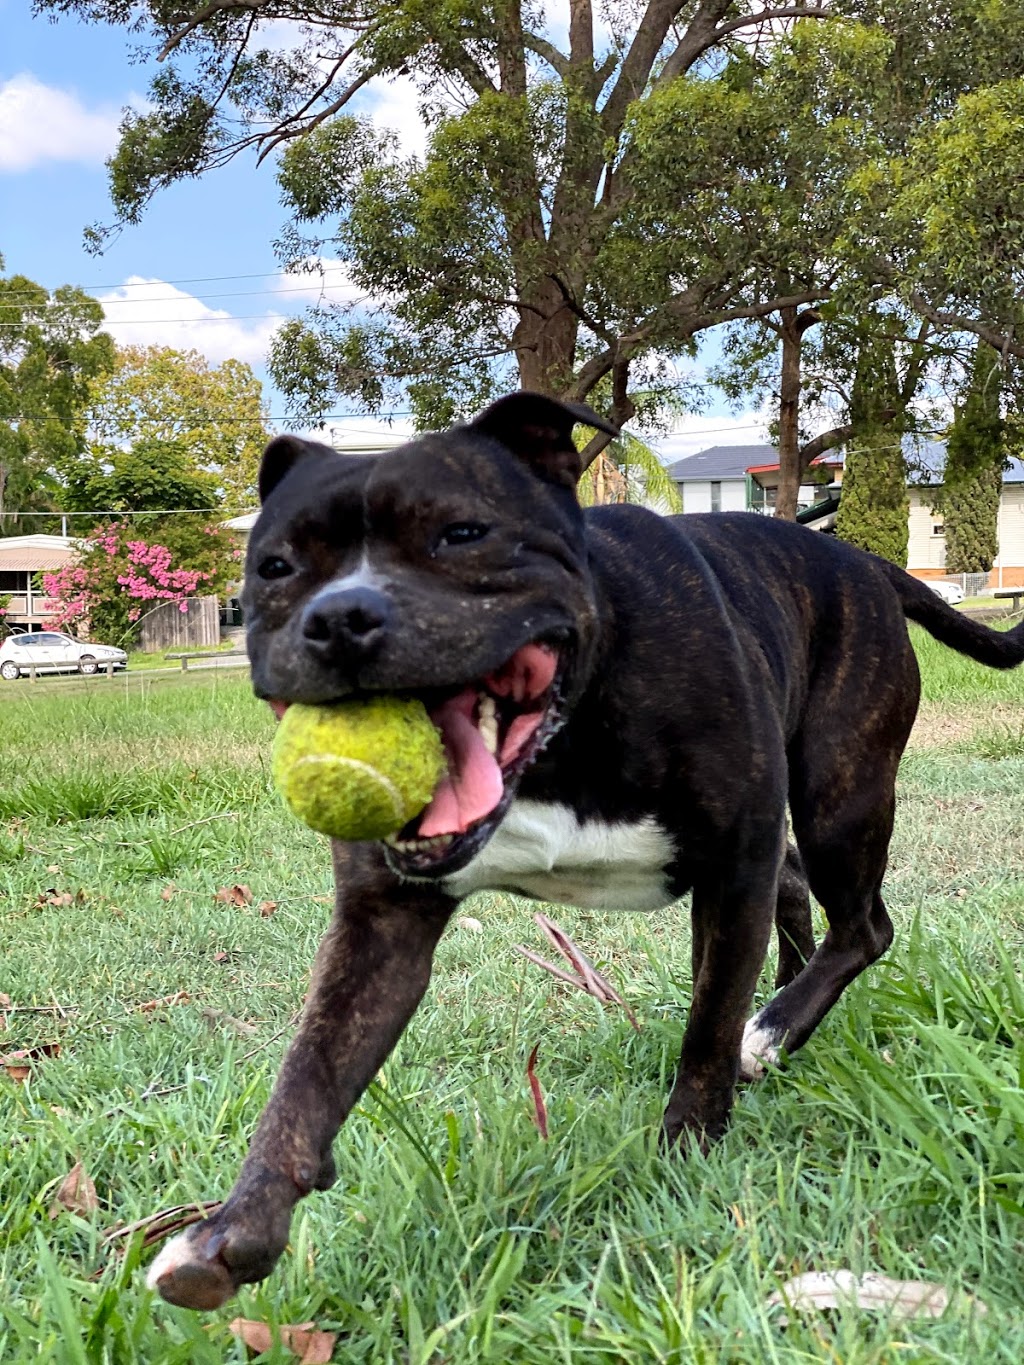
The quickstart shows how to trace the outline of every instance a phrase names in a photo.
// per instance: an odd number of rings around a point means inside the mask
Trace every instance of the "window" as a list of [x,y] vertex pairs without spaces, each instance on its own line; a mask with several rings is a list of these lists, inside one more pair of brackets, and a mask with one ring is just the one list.
[[22,593],[26,592],[28,574],[23,571],[0,570],[0,592],[6,593],[11,592],[18,592]]
[[933,523],[932,530],[933,536],[945,536],[945,528],[943,522]]
[[29,634],[22,634],[12,637],[11,643],[16,646],[29,647],[33,645],[36,641],[36,636]]
[[719,512],[722,510],[721,503],[721,481],[711,481],[710,488],[711,512]]

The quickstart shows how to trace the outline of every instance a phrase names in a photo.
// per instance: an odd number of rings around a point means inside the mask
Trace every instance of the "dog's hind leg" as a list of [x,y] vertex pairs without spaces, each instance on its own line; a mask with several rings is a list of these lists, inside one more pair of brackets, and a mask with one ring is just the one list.
[[808,885],[801,858],[796,847],[791,843],[787,848],[785,859],[780,873],[775,918],[778,946],[778,959],[775,989],[780,990],[798,975],[815,951],[815,943]]
[[782,1049],[791,1054],[807,1040],[849,983],[888,949],[894,932],[880,893],[895,810],[894,784],[896,756],[845,784],[836,777],[830,798],[815,784],[814,795],[791,799],[794,826],[811,890],[823,907],[828,923],[828,932],[803,969],[747,1023],[743,1040],[740,1072],[749,1080],[761,1075],[764,1063],[776,1061]]
[[745,1027],[741,1064],[743,1076],[754,1078],[784,1050],[791,1054],[807,1040],[849,983],[888,949],[894,933],[881,894],[894,818],[896,771],[916,714],[920,686],[916,658],[902,622],[885,620],[892,607],[882,599],[873,605],[879,617],[858,634],[864,623],[851,607],[845,632],[823,642],[836,648],[834,655],[821,654],[818,673],[807,700],[801,728],[789,745],[789,801],[795,837],[811,889],[829,921],[826,935],[805,966]]

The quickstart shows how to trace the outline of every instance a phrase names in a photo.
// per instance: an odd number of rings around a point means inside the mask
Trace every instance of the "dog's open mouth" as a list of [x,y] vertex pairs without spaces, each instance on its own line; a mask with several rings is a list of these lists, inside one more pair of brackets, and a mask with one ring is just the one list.
[[559,726],[560,658],[551,645],[533,642],[519,648],[500,668],[439,701],[428,701],[427,709],[443,740],[449,766],[426,809],[385,842],[388,860],[394,870],[406,875],[433,876],[461,868],[483,846],[503,817],[513,797],[518,780]]
[[[499,668],[458,689],[419,695],[443,740],[448,766],[427,807],[394,835],[384,840],[386,858],[394,871],[409,877],[438,877],[462,868],[482,848],[500,823],[512,801],[519,779],[560,725],[562,657],[550,643],[533,642],[522,646]],[[269,703],[279,718],[288,707],[285,702],[273,700]]]

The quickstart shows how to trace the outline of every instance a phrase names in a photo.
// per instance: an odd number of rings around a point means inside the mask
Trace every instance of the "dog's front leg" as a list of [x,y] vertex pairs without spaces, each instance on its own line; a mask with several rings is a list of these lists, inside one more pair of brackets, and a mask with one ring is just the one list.
[[240,1284],[259,1280],[269,1274],[286,1245],[293,1205],[312,1190],[328,1188],[335,1176],[330,1146],[339,1128],[396,1043],[427,989],[434,950],[455,902],[430,887],[403,883],[387,870],[379,850],[361,846],[345,849],[336,845],[337,902],[334,917],[318,953],[311,988],[296,1037],[291,1044],[237,1180],[227,1201],[211,1218],[171,1241],[152,1264],[147,1282],[172,1303],[199,1309],[215,1308],[230,1298]]
[[742,878],[712,878],[694,885],[692,909],[694,950],[693,955],[694,974],[691,1008],[683,1040],[679,1067],[664,1118],[664,1136],[672,1144],[689,1133],[704,1150],[724,1133],[730,1115],[738,1072],[744,1027],[769,942],[774,916],[778,862],[755,866],[741,861]]

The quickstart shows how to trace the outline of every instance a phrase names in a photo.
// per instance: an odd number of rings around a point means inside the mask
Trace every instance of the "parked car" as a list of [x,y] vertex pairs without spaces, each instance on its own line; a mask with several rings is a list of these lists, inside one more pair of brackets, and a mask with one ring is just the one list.
[[936,580],[932,580],[927,583],[944,601],[951,605],[960,604],[964,599],[964,593],[960,585]]
[[0,648],[0,677],[8,681],[13,681],[35,669],[38,673],[63,672],[75,672],[91,676],[111,664],[116,669],[126,668],[127,656],[124,650],[88,642],[84,643],[62,633],[41,631],[13,635],[4,640]]

